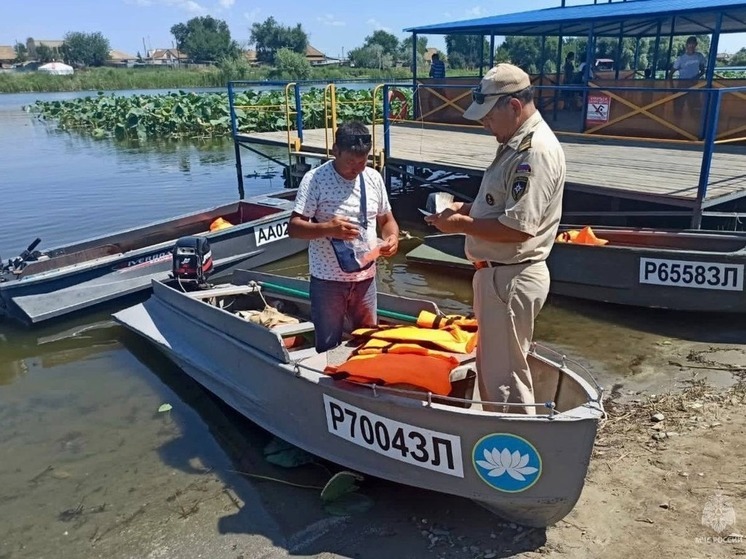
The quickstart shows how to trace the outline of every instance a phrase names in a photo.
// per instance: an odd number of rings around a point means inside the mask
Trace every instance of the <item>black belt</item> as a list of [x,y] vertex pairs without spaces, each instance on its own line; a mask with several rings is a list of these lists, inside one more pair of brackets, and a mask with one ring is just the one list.
[[503,263],[494,261],[482,260],[473,262],[475,268],[478,270],[485,268],[492,267],[517,266],[520,265],[529,265],[539,261],[528,260],[516,263]]

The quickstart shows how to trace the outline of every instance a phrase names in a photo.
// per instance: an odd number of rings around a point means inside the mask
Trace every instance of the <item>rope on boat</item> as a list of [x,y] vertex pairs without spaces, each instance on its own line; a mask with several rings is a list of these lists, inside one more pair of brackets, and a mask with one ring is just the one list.
[[[311,295],[306,291],[297,289],[264,281],[257,281],[256,283],[272,291],[309,299]],[[416,323],[417,318],[413,316],[393,311],[383,310],[378,310],[378,314],[383,317],[408,322]]]

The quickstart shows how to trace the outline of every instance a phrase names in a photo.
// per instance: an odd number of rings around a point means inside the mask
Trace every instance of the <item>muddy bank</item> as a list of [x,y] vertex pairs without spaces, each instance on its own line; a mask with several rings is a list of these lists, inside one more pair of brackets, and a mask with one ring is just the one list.
[[[586,557],[733,557],[746,552],[741,536],[746,518],[746,488],[741,468],[746,458],[746,388],[738,372],[730,373],[736,383],[727,389],[717,389],[694,377],[695,369],[688,369],[688,381],[656,395],[615,392],[606,403],[610,415],[600,430],[585,488],[576,508],[566,519],[545,530],[529,529],[503,522],[469,501],[368,478],[359,490],[375,502],[368,512],[336,517],[325,512],[318,490],[329,478],[328,464],[313,464],[288,470],[268,463],[261,452],[271,437],[183,379],[187,404],[209,420],[209,430],[231,459],[223,460],[217,455],[192,456],[177,443],[185,436],[206,436],[207,431],[185,431],[180,415],[189,411],[174,409],[170,418],[154,413],[155,400],[144,403],[142,412],[152,415],[152,425],[140,429],[140,436],[157,444],[150,451],[127,454],[120,450],[136,443],[130,438],[92,440],[72,425],[60,430],[57,453],[41,469],[15,462],[11,473],[5,459],[4,480],[12,473],[14,482],[0,490],[0,510],[4,523],[0,555],[3,559],[52,557],[177,558],[205,557],[235,559],[296,557],[341,558],[401,557],[405,558]],[[167,366],[157,358],[147,357],[151,365]],[[157,467],[165,459],[172,468]]]

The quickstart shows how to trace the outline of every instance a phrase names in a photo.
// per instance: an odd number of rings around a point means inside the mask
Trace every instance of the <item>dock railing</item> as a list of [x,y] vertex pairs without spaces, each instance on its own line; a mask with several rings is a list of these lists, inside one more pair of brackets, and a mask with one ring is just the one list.
[[[331,149],[338,120],[353,118],[367,121],[369,117],[375,124],[381,117],[384,100],[380,95],[382,85],[359,91],[353,95],[339,87],[357,82],[373,83],[368,80],[346,79],[342,80],[312,80],[291,82],[279,81],[234,81],[228,83],[229,110],[236,155],[239,190],[243,197],[243,182],[241,169],[240,146],[290,169],[292,175],[301,174],[299,169],[307,167],[303,161],[307,157],[332,158]],[[256,119],[245,118],[252,111],[256,113],[274,114],[276,118],[281,119],[287,135],[288,163],[282,162],[259,151],[251,143],[263,143],[249,136],[260,133],[249,124]],[[323,152],[304,150],[304,126],[325,131]],[[240,94],[249,91],[255,92],[282,91],[283,95],[281,103],[249,102]],[[376,129],[373,125],[372,164],[381,171],[385,163],[384,150],[380,148],[380,137],[376,137]],[[395,99],[390,103],[387,97],[385,101],[387,105],[386,111],[393,107],[400,111],[407,111],[408,101]],[[298,160],[299,173],[295,173],[292,168],[296,163],[294,159]],[[317,95],[306,96],[313,89],[317,89]],[[255,97],[246,93],[248,97],[257,100],[262,96]]]
[[[300,83],[281,81],[233,81],[228,83],[228,93],[229,111],[236,163],[239,195],[243,200],[245,194],[244,189],[240,149],[243,147],[277,163],[283,166],[292,165],[291,152],[298,149],[302,143],[303,135],[303,113],[301,104]],[[288,163],[283,162],[262,152],[240,140],[241,134],[247,134],[253,131],[240,128],[242,120],[246,119],[247,113],[252,111],[262,115],[282,117],[287,134],[288,154]],[[284,98],[284,102],[279,104],[258,102],[258,103],[247,102],[238,96],[245,91],[257,92],[274,91],[282,91]],[[260,94],[257,99],[262,99]]]
[[[590,138],[658,143],[695,147],[702,152],[696,199],[691,210],[691,227],[700,229],[705,211],[713,157],[717,145],[746,142],[746,112],[742,109],[746,96],[746,86],[729,87],[722,84],[718,87],[707,88],[699,84],[694,87],[607,86],[591,82],[586,85],[534,85],[536,104],[560,138]],[[381,121],[384,137],[384,156],[388,161],[392,158],[391,125],[406,124],[428,127],[446,127],[467,130],[482,129],[481,124],[465,120],[462,115],[471,102],[471,90],[478,82],[475,77],[472,84],[384,84],[378,87],[383,91],[384,109]],[[413,102],[407,114],[400,113],[391,119],[388,101],[394,91],[412,89]],[[676,137],[652,137],[643,135],[649,120]],[[639,130],[638,135],[609,134],[612,125],[623,122]],[[583,102],[574,110],[568,110],[560,104],[581,98]],[[728,110],[726,115],[723,111],[724,104]],[[729,201],[717,199],[719,204]]]

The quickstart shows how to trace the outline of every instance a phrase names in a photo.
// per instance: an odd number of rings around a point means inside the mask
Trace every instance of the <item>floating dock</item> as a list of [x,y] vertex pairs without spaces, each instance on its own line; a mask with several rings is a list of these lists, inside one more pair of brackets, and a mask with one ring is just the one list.
[[[691,210],[696,207],[702,159],[701,146],[655,141],[616,140],[603,138],[569,138],[559,135],[567,160],[567,190],[610,197],[643,201]],[[407,125],[390,126],[390,153],[386,160],[386,167],[397,172],[406,172],[406,168],[438,170],[479,177],[493,160],[497,146],[495,138],[480,130],[459,131]],[[746,197],[746,146],[720,146],[717,153],[713,154],[706,196],[702,208],[712,208]],[[240,142],[287,147],[287,132],[237,134],[236,140]],[[303,152],[325,154],[327,148],[326,129],[303,129]],[[376,126],[376,141],[383,145],[383,125]]]

